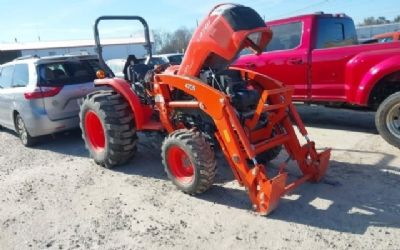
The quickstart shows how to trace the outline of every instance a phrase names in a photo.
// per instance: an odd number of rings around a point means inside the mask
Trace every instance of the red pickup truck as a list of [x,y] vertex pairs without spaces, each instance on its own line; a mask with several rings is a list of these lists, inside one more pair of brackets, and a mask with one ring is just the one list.
[[236,66],[248,68],[267,75],[295,88],[293,99],[301,102],[358,108],[376,111],[376,125],[379,132],[384,139],[391,144],[400,148],[400,43],[358,44],[354,21],[344,14],[335,15],[319,13],[299,16],[267,22],[273,33],[273,37],[263,54],[259,55],[244,55],[237,60]]

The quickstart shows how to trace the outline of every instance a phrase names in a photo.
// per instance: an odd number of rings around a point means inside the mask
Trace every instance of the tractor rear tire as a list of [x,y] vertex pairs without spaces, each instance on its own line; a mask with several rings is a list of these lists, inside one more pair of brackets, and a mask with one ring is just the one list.
[[380,135],[390,144],[400,149],[400,91],[391,95],[384,100],[380,105],[376,113],[375,117],[375,121],[376,127]]
[[201,132],[192,130],[182,129],[173,132],[166,137],[163,143],[161,156],[163,165],[168,176],[171,180],[178,188],[180,190],[191,195],[203,193],[212,186],[216,172],[216,160],[215,155],[209,144]]
[[127,102],[118,94],[113,91],[99,91],[88,95],[81,106],[80,117],[80,125],[82,132],[82,136],[85,142],[85,146],[89,151],[91,156],[96,163],[106,168],[111,168],[125,163],[133,157],[137,150],[137,143],[138,139],[134,121],[133,114]]

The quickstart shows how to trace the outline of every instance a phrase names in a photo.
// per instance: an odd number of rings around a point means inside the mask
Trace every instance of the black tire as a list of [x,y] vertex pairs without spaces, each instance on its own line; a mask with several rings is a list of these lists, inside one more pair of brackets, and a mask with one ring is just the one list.
[[[214,178],[216,173],[216,162],[215,155],[210,146],[201,132],[192,130],[181,129],[173,132],[166,137],[163,143],[161,156],[163,165],[168,176],[177,187],[180,190],[191,195],[202,193],[211,187],[214,182]],[[175,163],[172,162],[171,153],[172,150],[176,150],[178,148],[183,151],[187,157],[193,170],[193,174],[190,178],[190,181],[184,181],[178,176],[174,170]]]
[[266,163],[275,159],[280,153],[283,147],[281,146],[283,145],[280,145],[273,148],[258,155],[257,156],[256,158],[258,162],[262,163]]
[[[118,94],[112,91],[99,91],[88,95],[81,106],[80,117],[80,125],[82,132],[82,136],[85,142],[85,146],[89,151],[91,156],[96,163],[104,167],[109,168],[126,163],[128,161],[133,157],[137,150],[137,143],[138,139],[132,112],[126,101]],[[104,136],[104,146],[99,148],[95,148],[89,137],[91,133],[86,122],[88,113],[94,113],[97,117],[101,124],[101,128]]]
[[376,113],[375,118],[375,123],[378,131],[381,136],[390,144],[400,149],[400,91],[391,95],[384,100],[380,105]]
[[15,125],[16,131],[23,145],[27,147],[31,147],[35,145],[37,141],[36,138],[32,137],[29,133],[26,128],[25,123],[19,113],[15,117]]

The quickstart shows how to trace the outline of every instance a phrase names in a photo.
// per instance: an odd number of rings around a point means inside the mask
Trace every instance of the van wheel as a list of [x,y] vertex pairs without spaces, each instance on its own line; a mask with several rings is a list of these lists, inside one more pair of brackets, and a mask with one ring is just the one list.
[[396,147],[400,148],[400,91],[391,95],[382,102],[379,107],[376,113],[375,117],[375,121],[377,129],[381,136],[390,144]]
[[27,130],[24,122],[22,118],[18,113],[15,118],[15,123],[16,131],[21,141],[24,146],[29,147],[33,146],[36,142],[35,138],[31,136]]

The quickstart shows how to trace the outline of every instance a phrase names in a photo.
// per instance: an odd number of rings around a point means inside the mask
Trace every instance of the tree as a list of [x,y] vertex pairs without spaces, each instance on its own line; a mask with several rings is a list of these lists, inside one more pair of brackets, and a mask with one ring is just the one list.
[[373,16],[365,18],[364,19],[362,23],[360,23],[360,26],[364,26],[373,25],[376,23],[375,17],[371,17]]
[[378,24],[387,24],[391,22],[385,18],[387,17],[380,16],[379,18],[378,16],[377,23]]
[[154,50],[155,52],[159,52],[165,45],[165,44],[169,39],[170,34],[171,33],[160,30],[153,30],[152,33],[153,33],[154,43]]
[[399,15],[393,19],[393,22],[396,23],[400,22],[400,15]]
[[164,54],[165,53],[181,53],[185,51],[192,35],[192,31],[185,27],[182,27],[172,32],[153,31],[154,38],[155,48],[156,53]]
[[[381,16],[377,18],[376,18],[372,16],[370,17],[364,18],[363,22],[358,25],[362,26],[377,25],[383,24],[387,24],[392,22],[391,21],[386,19],[386,17]],[[399,17],[400,19],[400,16]]]

